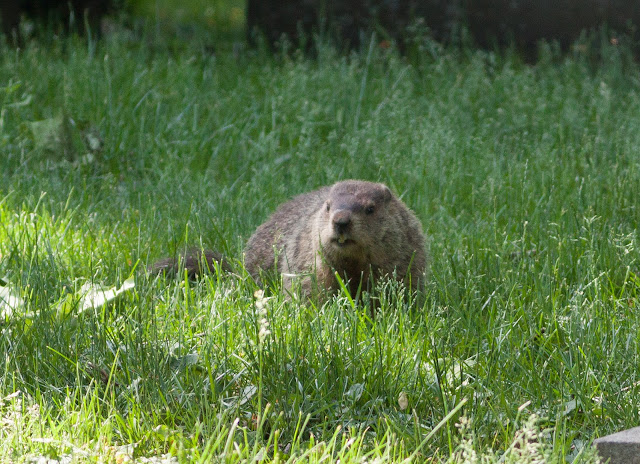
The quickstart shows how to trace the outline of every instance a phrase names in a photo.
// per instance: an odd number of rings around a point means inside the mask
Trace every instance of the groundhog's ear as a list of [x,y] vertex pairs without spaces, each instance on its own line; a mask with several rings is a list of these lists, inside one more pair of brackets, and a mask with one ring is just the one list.
[[391,200],[393,195],[389,188],[386,185],[382,184],[381,185],[383,189],[383,199],[385,203]]

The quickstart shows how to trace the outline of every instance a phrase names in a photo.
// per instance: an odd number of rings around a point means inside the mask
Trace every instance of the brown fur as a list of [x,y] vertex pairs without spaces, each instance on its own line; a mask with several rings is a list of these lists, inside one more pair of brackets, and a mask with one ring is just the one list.
[[230,273],[232,269],[226,258],[218,252],[208,250],[202,251],[194,249],[190,249],[181,258],[171,257],[162,259],[154,263],[149,269],[150,274],[159,274],[163,273],[173,278],[182,267],[185,270],[189,279],[193,279],[207,272],[212,272],[215,268],[216,263],[219,263],[220,269]]
[[[413,213],[383,184],[354,180],[347,180],[300,195],[281,205],[250,237],[245,250],[245,267],[254,278],[259,279],[260,271],[275,271],[282,274],[286,289],[290,289],[297,281],[305,294],[310,295],[316,290],[334,292],[338,287],[335,271],[343,278],[354,296],[361,283],[365,287],[370,282],[384,276],[393,276],[414,286],[424,277],[427,267],[425,240],[420,223]],[[191,276],[202,270],[188,265],[204,261],[187,257],[184,264]],[[176,260],[165,260],[160,268],[154,266],[154,270],[176,268]]]

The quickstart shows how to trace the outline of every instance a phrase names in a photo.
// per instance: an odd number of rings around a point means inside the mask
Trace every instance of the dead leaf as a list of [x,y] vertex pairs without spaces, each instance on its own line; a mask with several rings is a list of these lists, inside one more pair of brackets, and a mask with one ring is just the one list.
[[79,302],[79,312],[82,312],[88,309],[96,309],[113,300],[123,293],[135,288],[135,281],[133,277],[128,278],[130,279],[125,280],[120,288],[112,287],[108,288],[103,286],[90,283],[85,283],[79,292],[83,295]]
[[398,403],[401,410],[403,410],[407,409],[408,405],[408,397],[406,393],[407,392],[402,391],[399,395],[398,399]]
[[17,291],[8,286],[0,286],[0,319],[11,319],[15,311],[24,307],[24,301],[19,295]]

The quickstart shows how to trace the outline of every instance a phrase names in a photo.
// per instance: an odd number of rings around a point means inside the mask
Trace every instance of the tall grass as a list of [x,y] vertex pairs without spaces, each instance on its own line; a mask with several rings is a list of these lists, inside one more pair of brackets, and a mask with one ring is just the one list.
[[[605,45],[600,59],[575,53],[563,57],[543,46],[538,65],[526,65],[514,55],[445,49],[427,40],[418,41],[410,61],[375,44],[345,57],[319,44],[315,59],[250,50],[215,54],[196,41],[166,48],[143,36],[135,42],[117,34],[89,47],[72,39],[7,51],[0,56],[0,270],[5,294],[20,302],[4,309],[0,335],[0,419],[12,426],[0,430],[2,459],[137,457],[172,460],[240,460],[448,461],[548,459],[592,462],[591,438],[636,425],[639,381],[637,199],[639,194],[640,104],[638,68],[624,48]],[[340,295],[323,306],[285,299],[275,282],[263,297],[248,275],[215,273],[197,283],[145,278],[142,269],[153,260],[193,245],[220,250],[242,262],[242,243],[278,204],[291,196],[347,177],[385,181],[417,213],[429,238],[432,279],[421,298],[405,300],[391,283],[375,318]],[[136,287],[108,304],[87,309],[80,304],[86,284],[117,286],[134,275]]]

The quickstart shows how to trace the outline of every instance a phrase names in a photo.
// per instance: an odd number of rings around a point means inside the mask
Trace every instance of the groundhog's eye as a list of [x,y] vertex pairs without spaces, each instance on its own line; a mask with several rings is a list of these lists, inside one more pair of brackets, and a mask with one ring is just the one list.
[[365,213],[368,215],[370,215],[374,213],[374,206],[372,205],[367,207],[366,206]]
[[330,211],[330,204],[328,201],[326,205],[326,210],[327,212]]

